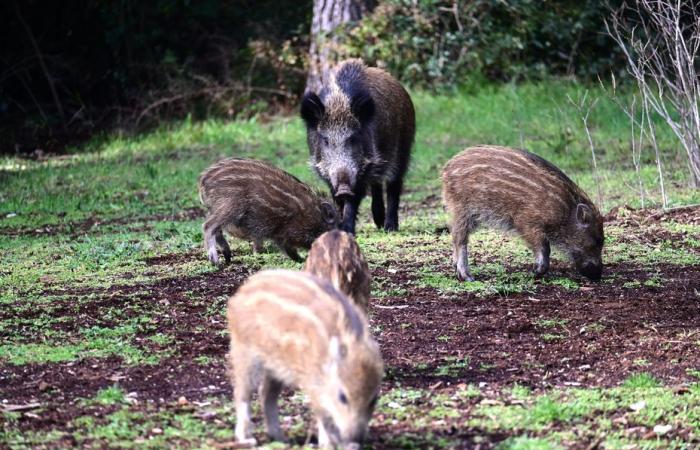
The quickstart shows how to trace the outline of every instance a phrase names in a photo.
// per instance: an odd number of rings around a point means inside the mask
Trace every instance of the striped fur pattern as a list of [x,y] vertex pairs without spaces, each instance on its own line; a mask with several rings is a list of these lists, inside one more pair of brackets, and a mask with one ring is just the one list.
[[358,307],[367,315],[370,295],[370,271],[357,243],[351,234],[338,230],[332,230],[321,235],[312,245],[307,257],[304,270],[320,278],[328,280],[339,291],[346,295]]
[[[407,169],[415,132],[415,111],[409,95],[397,80],[383,70],[368,67],[360,60],[347,60],[339,64],[334,70],[330,80],[319,93],[307,92],[302,100],[301,114],[306,124],[311,166],[329,185],[343,215],[342,230],[354,233],[357,210],[369,187],[372,192],[372,211],[375,224],[389,231],[398,230],[398,207],[404,176]],[[386,186],[387,209],[385,209],[383,193]]]
[[218,248],[223,254],[226,262],[230,262],[231,254],[230,248],[223,234],[224,231],[237,238],[253,241],[255,251],[260,250],[265,240],[271,240],[293,260],[302,261],[297,252],[298,248],[308,248],[320,234],[337,226],[337,212],[332,202],[320,196],[309,187],[290,174],[261,161],[249,159],[229,158],[220,161],[205,170],[199,178],[199,198],[207,210],[207,215],[203,226],[204,238],[210,260],[217,265],[219,261]]
[[453,243],[453,256],[458,278],[462,280],[473,280],[468,265],[468,237],[480,224],[517,232],[534,252],[536,260],[535,274],[540,277],[549,270],[550,243],[559,246],[572,260],[578,271],[589,278],[596,280],[600,278],[602,271],[602,250],[604,241],[603,222],[599,211],[586,194],[568,177],[559,169],[541,157],[527,151],[495,146],[480,146],[469,148],[452,158],[445,166],[442,173],[443,201],[451,218],[451,231]]
[[253,392],[259,389],[267,431],[272,439],[283,440],[278,417],[277,398],[283,386],[297,387],[308,396],[319,426],[319,445],[328,448],[338,446],[358,449],[367,431],[367,426],[376,403],[383,374],[383,364],[378,345],[370,335],[365,317],[344,295],[336,290],[329,282],[306,273],[284,270],[267,270],[251,276],[229,300],[227,314],[231,345],[230,352],[231,374],[237,415],[236,438],[243,443],[254,444],[250,419],[250,403]]

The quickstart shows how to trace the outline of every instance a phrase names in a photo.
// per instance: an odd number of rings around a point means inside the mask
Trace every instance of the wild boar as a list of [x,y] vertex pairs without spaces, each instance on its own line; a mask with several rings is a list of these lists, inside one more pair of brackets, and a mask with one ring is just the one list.
[[231,259],[231,250],[223,234],[223,230],[237,238],[253,241],[253,251],[260,251],[265,240],[271,240],[294,261],[302,262],[296,248],[309,248],[314,240],[322,233],[336,227],[338,222],[336,209],[331,201],[320,196],[308,186],[290,174],[264,162],[251,159],[229,158],[217,162],[202,173],[199,179],[199,194],[201,202],[207,209],[206,219],[203,225],[204,239],[210,261],[214,264],[219,263],[218,246],[228,264]]
[[337,447],[359,449],[378,398],[380,382],[383,376],[383,363],[378,346],[371,336],[364,316],[344,295],[336,290],[329,282],[306,273],[286,270],[267,270],[251,276],[229,300],[227,314],[231,345],[229,356],[237,419],[235,433],[237,440],[243,443],[256,444],[251,432],[250,401],[254,390],[258,387],[268,435],[275,440],[284,440],[279,421],[277,399],[283,385],[298,388],[307,395],[317,420],[319,445],[325,448]]
[[[398,230],[398,210],[404,175],[407,169],[415,133],[415,112],[410,96],[397,80],[383,70],[368,67],[360,60],[347,60],[339,64],[334,70],[330,80],[318,93],[308,92],[303,96],[300,113],[306,125],[311,164],[319,175],[327,182],[342,214],[341,229],[354,234],[357,210],[369,187],[372,194],[372,216],[377,227],[390,231]],[[386,211],[382,192],[386,183],[387,206]]]
[[603,221],[600,213],[583,190],[553,164],[528,151],[495,146],[479,146],[466,149],[448,162],[442,171],[443,201],[451,218],[451,229],[453,248],[453,258],[458,278],[463,281],[474,281],[468,266],[468,236],[480,224],[515,231],[522,237],[534,253],[536,261],[534,272],[539,277],[548,272],[550,263],[550,243],[557,245],[568,255],[580,273],[593,280],[600,280],[603,267],[601,254],[604,243]]
[[307,256],[304,270],[316,276],[330,281],[335,288],[344,294],[367,315],[370,295],[370,274],[368,266],[355,240],[351,234],[338,230],[333,230],[323,234],[314,241]]

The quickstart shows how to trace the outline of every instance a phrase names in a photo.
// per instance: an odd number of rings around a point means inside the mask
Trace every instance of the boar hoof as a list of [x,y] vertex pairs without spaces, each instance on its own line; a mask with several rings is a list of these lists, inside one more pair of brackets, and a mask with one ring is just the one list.
[[304,260],[298,253],[295,248],[285,248],[283,251],[289,258],[298,263],[300,263],[304,262]]
[[537,267],[533,270],[534,277],[537,279],[543,278],[546,274],[548,271],[548,269],[547,268]]
[[240,446],[252,448],[257,446],[257,441],[255,438],[251,437],[250,438],[246,438],[244,439],[238,440],[238,445]]
[[215,248],[210,248],[208,252],[208,258],[214,266],[219,264],[219,259],[217,251]]
[[387,222],[384,226],[384,230],[387,232],[391,232],[398,231],[399,228],[397,223],[393,223]]
[[459,281],[466,282],[471,282],[475,281],[475,278],[468,272],[467,272],[464,274],[463,274],[458,271],[457,272],[457,277]]

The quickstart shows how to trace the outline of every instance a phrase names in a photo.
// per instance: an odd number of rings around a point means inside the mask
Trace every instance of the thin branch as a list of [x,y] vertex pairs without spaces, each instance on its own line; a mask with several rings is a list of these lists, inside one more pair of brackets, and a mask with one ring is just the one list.
[[64,130],[66,130],[66,122],[63,108],[52,77],[44,60],[43,55],[33,34],[31,29],[22,16],[17,0],[15,0],[14,3],[15,12],[18,20],[24,29],[31,44],[35,52],[41,68],[47,81],[56,107]]
[[[693,186],[700,187],[700,101],[700,83],[695,66],[700,46],[700,11],[692,6],[685,8],[683,0],[637,0],[632,7],[627,2],[612,15],[605,25],[608,33],[621,49],[627,61],[628,71],[637,83],[645,108],[649,107],[659,114],[677,137],[686,154]],[[646,127],[651,126],[650,109],[646,113]],[[649,129],[646,134],[655,136],[655,131]],[[681,22],[682,18],[690,23],[685,27]],[[630,15],[634,15],[635,23],[631,24]],[[661,165],[657,154],[657,167]]]

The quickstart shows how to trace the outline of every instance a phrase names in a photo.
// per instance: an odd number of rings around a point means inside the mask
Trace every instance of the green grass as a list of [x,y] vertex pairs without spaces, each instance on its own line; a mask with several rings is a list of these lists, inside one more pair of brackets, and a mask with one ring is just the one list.
[[[225,156],[247,156],[267,160],[312,184],[323,185],[308,168],[304,128],[298,118],[288,117],[270,120],[179,122],[142,135],[102,137],[66,156],[39,162],[8,156],[0,157],[0,298],[0,365],[67,363],[99,364],[103,358],[120,357],[126,367],[158,364],[164,357],[177,356],[177,331],[158,322],[172,305],[155,302],[152,290],[158,282],[189,280],[215,273],[202,252],[201,219],[191,219],[187,212],[199,206],[195,184],[200,171]],[[418,297],[437,294],[441,301],[460,301],[470,309],[470,299],[525,294],[540,302],[538,291],[583,292],[587,285],[565,275],[535,280],[531,272],[534,258],[519,238],[486,229],[472,235],[469,260],[476,283],[457,282],[452,269],[449,235],[443,231],[447,217],[440,204],[440,169],[448,159],[468,145],[484,143],[527,147],[557,164],[597,200],[597,191],[587,141],[577,113],[566,97],[580,97],[586,88],[565,80],[536,84],[489,86],[479,91],[440,95],[414,91],[419,126],[403,202],[411,211],[401,216],[401,233],[378,233],[368,218],[369,201],[363,203],[357,237],[371,268],[377,272],[371,288],[377,303],[402,301],[409,293]],[[648,439],[626,433],[626,423],[646,427],[670,424],[700,433],[700,387],[693,385],[681,396],[648,372],[654,369],[640,359],[635,366],[639,373],[615,388],[541,389],[516,384],[497,391],[476,384],[460,385],[460,375],[469,369],[470,359],[448,357],[428,374],[448,378],[438,391],[395,386],[380,397],[376,427],[400,426],[407,431],[387,437],[387,445],[397,448],[449,448],[456,443],[451,430],[469,428],[478,439],[509,434],[501,449],[549,449],[570,447],[578,439],[600,438],[606,448],[683,448],[672,430],[669,438]],[[231,440],[234,416],[228,395],[211,399],[211,405],[189,409],[169,404],[133,405],[123,388],[116,383],[83,400],[87,412],[72,420],[74,445],[88,447],[205,447]],[[666,221],[656,225],[675,237],[649,245],[636,239],[625,226],[606,226],[605,262],[635,264],[650,271],[647,275],[620,281],[617,274],[603,281],[630,289],[663,289],[667,281],[655,269],[661,264],[679,267],[700,264],[700,226]],[[629,126],[622,113],[594,87],[589,95],[601,98],[591,116],[591,130],[597,151],[603,212],[621,205],[640,206],[636,177],[629,152]],[[658,127],[671,205],[700,203],[700,192],[689,188],[678,146],[668,130]],[[0,441],[16,448],[55,444],[64,436],[59,432],[19,432],[20,413],[1,413]],[[231,241],[235,264],[251,271],[273,267],[302,268],[273,250],[253,256],[247,243]],[[569,335],[566,317],[542,317],[535,323],[542,347],[560,345]],[[202,309],[208,330],[189,330],[225,338],[224,295]],[[660,204],[652,153],[646,148],[641,176],[646,190],[647,206]],[[294,440],[304,442],[307,424],[296,414],[286,426]],[[223,356],[200,355],[192,358],[202,370],[223,362]],[[299,395],[285,401],[282,409],[295,414],[304,404]],[[607,324],[594,320],[585,326],[585,333],[602,333]],[[487,375],[496,368],[486,361],[473,364],[472,370]],[[87,314],[91,325],[73,327],[73,314]],[[182,257],[154,266],[148,259],[173,254]],[[453,337],[442,333],[434,344],[449,349]],[[195,288],[180,302],[200,302]],[[415,324],[397,321],[396,326],[411,331]],[[552,257],[557,264],[566,260],[556,249]],[[416,362],[415,371],[426,373],[429,366]],[[121,303],[108,303],[116,291]],[[214,420],[203,421],[202,414],[214,414]],[[391,276],[402,270],[400,284]],[[87,307],[99,304],[98,314]],[[372,326],[378,335],[387,330]],[[629,407],[644,402],[638,411]]]
[[[0,216],[5,227],[32,227],[78,220],[95,213],[101,217],[146,216],[157,213],[172,214],[197,205],[196,177],[207,165],[224,156],[247,156],[269,160],[303,179],[320,185],[306,164],[305,132],[299,118],[283,118],[263,125],[254,118],[246,121],[180,122],[141,136],[111,137],[94,141],[72,156],[41,163],[4,156],[0,160],[0,169],[5,174],[0,202]],[[442,96],[415,92],[418,128],[412,166],[407,179],[407,199],[419,199],[439,192],[439,170],[450,157],[468,145],[482,143],[521,146],[536,152],[558,164],[588,191],[594,193],[589,149],[578,113],[566,98],[581,96],[586,88],[569,81],[552,81],[547,83],[488,87],[475,93]],[[624,116],[596,87],[588,95],[601,98],[591,116],[591,128],[598,152],[605,209],[620,203],[638,204],[638,195],[632,188],[635,180],[628,151],[629,128]],[[669,187],[673,204],[700,200],[697,191],[673,189],[671,182],[684,180],[682,166],[674,167],[676,143],[669,131],[659,126],[659,138],[666,155]],[[646,165],[642,174],[651,201],[657,201],[654,165]],[[652,154],[647,151],[644,161],[651,162]]]

